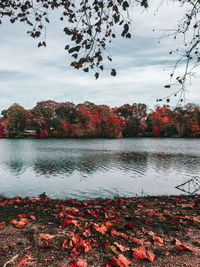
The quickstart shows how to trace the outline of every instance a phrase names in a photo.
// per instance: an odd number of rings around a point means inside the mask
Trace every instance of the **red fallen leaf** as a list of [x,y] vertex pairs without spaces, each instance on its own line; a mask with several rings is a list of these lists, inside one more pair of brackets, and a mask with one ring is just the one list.
[[28,223],[29,222],[27,218],[21,218],[20,221],[26,223]]
[[18,214],[17,217],[17,218],[21,219],[19,218],[25,218],[27,216],[24,214]]
[[165,256],[167,256],[171,254],[167,251],[165,254]]
[[105,247],[110,246],[111,246],[111,244],[107,239],[104,244]]
[[43,246],[41,247],[46,248],[51,247],[51,243],[48,241],[47,241],[41,245]]
[[28,254],[26,255],[22,258],[21,259],[15,266],[19,266],[23,265],[30,264],[33,258],[32,259],[31,255]]
[[128,267],[131,263],[126,257],[121,254],[119,254],[118,257],[118,259],[117,259],[114,257],[111,258],[111,260],[114,266],[124,267]]
[[74,262],[69,266],[72,267],[87,267],[87,263],[86,260],[84,260],[80,258],[75,262]]
[[65,210],[68,214],[69,213],[76,215],[75,214],[79,213],[79,210],[77,208],[73,207],[66,207]]
[[177,249],[177,250],[181,252],[185,250],[187,251],[194,252],[194,249],[185,244],[182,244],[178,246]]
[[5,221],[2,221],[0,224],[0,229],[4,228],[6,226]]
[[145,221],[145,223],[150,224],[154,223],[153,222],[153,219],[151,218],[147,218]]
[[142,246],[141,246],[137,248],[135,248],[133,249],[134,253],[133,254],[133,259],[136,260],[142,260],[146,258],[147,258],[146,248]]
[[16,246],[16,243],[9,243],[8,245],[9,247],[13,247]]
[[119,236],[125,239],[128,239],[128,236],[126,234],[115,231],[117,230],[112,229],[111,232],[112,237],[114,235],[115,236]]
[[195,205],[195,203],[191,203],[187,204],[181,204],[179,205],[183,208],[189,208],[193,209]]
[[38,234],[38,236],[42,238],[47,240],[51,239],[55,237],[55,235],[45,234]]
[[113,267],[109,264],[107,262],[105,267]]
[[147,259],[152,262],[153,262],[155,258],[155,254],[153,252],[149,251],[148,251],[146,252],[147,256]]
[[107,230],[107,228],[103,223],[100,227],[98,224],[94,223],[93,226],[95,229],[97,231],[103,234],[105,234]]
[[184,251],[184,247],[181,245],[179,246],[177,246],[177,250],[181,252]]
[[176,245],[182,245],[182,242],[175,238],[172,240],[172,244],[173,243]]
[[148,214],[151,218],[155,213],[155,211],[151,209],[146,209],[144,210],[143,211],[143,212],[148,213]]
[[184,201],[184,198],[176,198],[174,199],[177,204]]
[[122,251],[120,252],[125,252],[126,251],[131,249],[127,248],[120,244],[116,242],[113,243]]
[[74,224],[75,226],[79,223],[78,222],[77,220],[67,220],[61,223],[61,224],[63,227],[70,224]]
[[29,218],[35,221],[36,221],[36,217],[34,215],[30,215]]
[[64,250],[66,248],[68,248],[67,243],[67,242],[66,238],[63,242],[61,249]]
[[133,237],[132,240],[133,242],[139,245],[143,244],[145,240],[143,239],[145,238],[140,239]]
[[132,229],[133,230],[134,229],[134,225],[132,221],[130,221],[130,222],[126,224],[126,226],[128,229]]
[[[155,236],[155,233],[151,231],[146,231],[147,234],[151,236]],[[143,232],[145,233],[144,230]]]
[[110,227],[114,224],[108,221],[106,222],[105,223],[106,228],[107,227]]
[[18,228],[24,228],[25,226],[25,222],[23,221],[17,221],[14,219],[9,222],[12,224],[13,224]]
[[161,246],[163,245],[163,238],[161,238],[157,236],[153,236],[154,243]]

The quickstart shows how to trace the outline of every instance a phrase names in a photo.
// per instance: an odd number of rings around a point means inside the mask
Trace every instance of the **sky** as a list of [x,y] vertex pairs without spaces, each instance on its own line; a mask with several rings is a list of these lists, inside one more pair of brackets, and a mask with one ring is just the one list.
[[[0,111],[6,109],[14,103],[18,103],[28,109],[33,108],[37,102],[44,100],[53,100],[62,102],[69,101],[76,104],[88,101],[98,104],[106,104],[112,107],[119,106],[128,103],[146,103],[151,109],[157,104],[156,99],[165,97],[173,92],[163,86],[169,83],[169,74],[174,62],[174,57],[169,55],[169,52],[180,45],[172,39],[163,40],[159,44],[159,39],[163,29],[172,28],[181,17],[183,11],[175,1],[164,5],[156,12],[159,1],[153,1],[153,3],[147,12],[139,8],[132,8],[130,12],[132,23],[131,29],[132,39],[116,38],[108,48],[108,52],[112,54],[113,61],[109,66],[117,70],[117,77],[110,76],[108,72],[102,74],[98,80],[95,80],[93,73],[85,73],[80,70],[78,71],[70,67],[71,58],[64,49],[67,40],[60,22],[52,23],[47,27],[47,47],[37,48],[38,42],[26,35],[27,28],[22,24],[11,24],[5,21],[0,27]],[[190,102],[200,105],[200,93],[198,86],[200,80],[197,76],[188,87],[186,94],[185,103]],[[171,106],[177,105],[178,98],[172,98]]]

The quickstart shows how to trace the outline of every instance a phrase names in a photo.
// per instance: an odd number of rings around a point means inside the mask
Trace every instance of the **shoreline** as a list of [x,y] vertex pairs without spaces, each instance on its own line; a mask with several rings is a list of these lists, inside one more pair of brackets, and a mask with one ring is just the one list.
[[18,197],[10,198],[0,195],[0,258],[1,266],[47,266],[68,266],[72,267],[79,266],[183,266],[198,266],[200,259],[200,195],[157,196],[135,197],[128,198],[116,197],[112,199],[104,198],[98,198],[85,200],[65,199],[50,199],[44,193],[34,198],[27,197],[23,198]]

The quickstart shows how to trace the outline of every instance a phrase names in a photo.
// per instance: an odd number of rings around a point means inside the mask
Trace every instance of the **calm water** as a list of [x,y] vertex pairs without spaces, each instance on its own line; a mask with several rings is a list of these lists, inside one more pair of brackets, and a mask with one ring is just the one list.
[[[179,194],[185,192],[180,190],[199,193],[200,179],[200,140],[196,139],[175,139],[131,138],[129,139],[85,139],[81,140],[69,139],[50,139],[42,140],[30,139],[12,140],[0,139],[0,194],[8,196],[37,196],[45,191],[49,197],[71,198],[112,197],[116,195],[125,196],[169,194]],[[186,182],[186,184],[176,188],[179,185]]]

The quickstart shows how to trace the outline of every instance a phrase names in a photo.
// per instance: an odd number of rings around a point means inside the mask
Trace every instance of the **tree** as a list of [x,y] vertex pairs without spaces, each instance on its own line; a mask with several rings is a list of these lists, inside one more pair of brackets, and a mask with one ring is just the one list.
[[4,112],[5,115],[6,113],[5,121],[6,119],[5,127],[6,125],[5,129],[8,136],[13,137],[17,136],[18,137],[23,131],[26,125],[26,117],[27,113],[25,109],[21,106],[18,104],[13,104],[12,106],[8,108],[7,112]]
[[[97,80],[99,73],[105,69],[105,63],[106,57],[110,62],[113,59],[109,55],[105,53],[107,45],[115,38],[117,34],[125,38],[131,38],[130,27],[131,20],[129,16],[130,7],[139,5],[146,10],[150,5],[149,0],[62,0],[29,0],[25,1],[9,0],[0,1],[0,23],[4,23],[7,16],[12,24],[18,21],[28,25],[29,29],[27,32],[32,38],[39,38],[38,46],[46,46],[46,27],[49,22],[49,13],[56,11],[56,19],[66,22],[63,31],[68,37],[68,42],[65,47],[66,51],[72,56],[71,66],[77,69],[83,69],[84,72],[93,71]],[[170,100],[170,96],[180,93],[180,101],[184,95],[186,78],[192,74],[193,68],[199,66],[200,58],[199,46],[200,42],[200,21],[199,17],[200,11],[200,0],[177,0],[185,13],[182,18],[176,18],[180,21],[177,26],[164,32],[163,36],[168,38],[172,36],[175,40],[179,36],[183,37],[182,39],[183,47],[175,50],[178,55],[177,61],[170,75],[171,79],[170,83],[166,85],[167,89],[178,84],[180,86],[178,90],[166,97],[168,103]],[[176,75],[176,70],[182,63],[186,67],[181,75]],[[116,69],[111,69],[111,75],[116,76]],[[159,5],[166,2],[159,0]],[[175,51],[170,51],[171,55]]]

